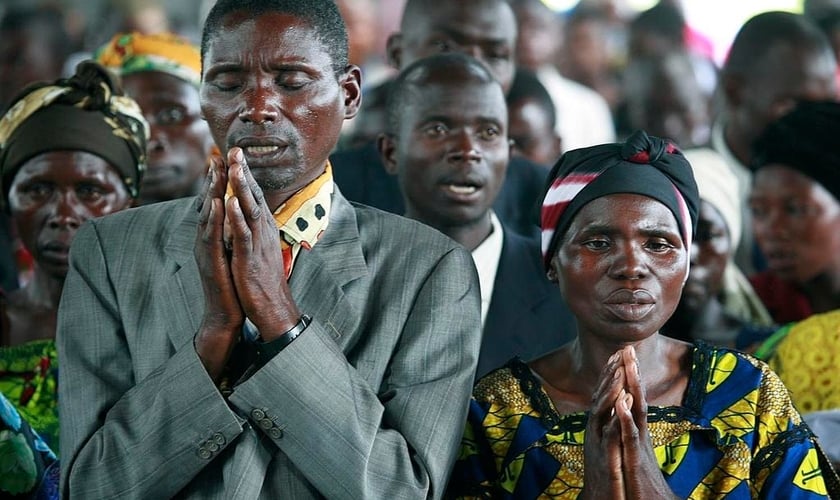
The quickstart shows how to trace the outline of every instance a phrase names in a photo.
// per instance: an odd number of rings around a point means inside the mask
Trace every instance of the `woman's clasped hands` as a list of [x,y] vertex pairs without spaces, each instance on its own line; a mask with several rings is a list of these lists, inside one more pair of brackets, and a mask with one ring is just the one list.
[[635,499],[676,498],[668,486],[659,468],[653,448],[647,423],[647,402],[635,350],[632,346],[627,346],[613,354],[609,359],[601,375],[597,388],[593,394],[584,447],[584,487],[581,498],[594,499]]

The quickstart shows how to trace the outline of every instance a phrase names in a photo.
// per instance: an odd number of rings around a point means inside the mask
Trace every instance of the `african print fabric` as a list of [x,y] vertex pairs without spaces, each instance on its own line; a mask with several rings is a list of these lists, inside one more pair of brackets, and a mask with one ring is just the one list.
[[767,342],[771,349],[762,349],[761,354],[767,357],[771,368],[776,371],[791,393],[791,397],[797,409],[804,414],[816,411],[840,409],[840,357],[837,352],[840,347],[840,309],[829,312],[815,315],[805,320],[785,326]]
[[58,392],[58,366],[56,345],[54,340],[39,340],[16,346],[0,347],[0,392],[6,396],[26,420],[41,436],[50,448],[57,451],[59,444]]
[[[823,457],[812,434],[792,405],[782,382],[764,363],[736,351],[715,348],[698,342],[693,350],[693,363],[684,404],[677,407],[649,407],[648,422],[655,453],[666,481],[676,495],[682,498],[705,499],[777,498],[794,499],[826,498],[828,487],[835,488],[837,476],[828,468],[825,478],[820,464]],[[583,446],[588,413],[558,414],[537,379],[523,362],[515,359],[504,367],[490,373],[476,384],[460,453],[450,484],[450,495],[460,498],[531,499],[536,498],[576,498],[583,489],[584,465]]]
[[113,36],[109,42],[95,51],[93,59],[107,67],[115,69],[122,76],[140,72],[157,71],[169,74],[187,82],[198,88],[201,80],[201,62],[199,48],[193,45],[187,40],[173,33],[164,33],[146,34],[135,32],[131,33],[119,33]]
[[26,498],[31,499],[58,498],[58,464],[56,456],[6,398],[0,392],[0,498]]

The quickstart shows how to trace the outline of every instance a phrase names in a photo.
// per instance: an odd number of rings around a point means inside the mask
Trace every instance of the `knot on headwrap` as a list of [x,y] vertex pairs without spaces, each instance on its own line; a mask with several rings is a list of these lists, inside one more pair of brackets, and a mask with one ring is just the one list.
[[77,66],[76,72],[72,77],[49,83],[37,83],[26,88],[15,100],[0,121],[0,182],[2,200],[6,200],[14,176],[26,161],[43,153],[66,150],[87,152],[99,156],[117,169],[130,194],[135,197],[146,165],[146,142],[149,136],[149,127],[137,103],[124,95],[116,78],[103,67],[92,61],[84,61]]
[[625,160],[633,163],[644,164],[651,164],[660,160],[665,153],[672,154],[677,150],[676,146],[672,143],[656,137],[652,137],[643,132],[639,133],[637,132],[629,137],[623,144],[621,148],[621,157]]
[[200,84],[201,74],[201,62],[199,49],[187,40],[177,35],[170,33],[144,34],[135,32],[117,34],[106,44],[95,51],[93,59],[105,66],[113,69],[122,76],[135,73],[153,71],[163,72],[185,81],[198,88]]
[[541,211],[541,247],[545,266],[549,269],[551,259],[574,217],[581,208],[595,199],[612,194],[625,193],[642,195],[655,199],[669,208],[676,218],[686,248],[690,248],[699,210],[699,196],[690,165],[675,145],[656,137],[649,136],[643,131],[637,131],[629,137],[625,143],[606,144],[568,151],[559,159],[550,172]]
[[751,166],[755,170],[771,164],[784,165],[809,177],[821,185],[840,202],[840,141],[836,140],[837,131],[840,126],[840,103],[832,101],[821,101],[815,102],[801,101],[792,110],[768,126],[753,145],[753,159]]

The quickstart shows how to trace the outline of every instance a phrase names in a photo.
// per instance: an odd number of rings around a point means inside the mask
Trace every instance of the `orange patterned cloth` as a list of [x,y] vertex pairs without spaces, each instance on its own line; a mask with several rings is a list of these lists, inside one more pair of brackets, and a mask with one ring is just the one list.
[[201,79],[201,62],[199,49],[187,40],[171,33],[145,34],[135,32],[133,33],[119,33],[95,52],[94,59],[101,64],[115,70],[121,75],[150,71],[158,71],[170,74],[198,87]]

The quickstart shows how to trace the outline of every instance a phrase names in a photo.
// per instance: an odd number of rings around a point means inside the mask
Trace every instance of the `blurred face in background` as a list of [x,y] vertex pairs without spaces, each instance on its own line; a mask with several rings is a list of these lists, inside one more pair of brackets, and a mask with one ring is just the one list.
[[837,97],[836,62],[833,54],[829,49],[821,50],[780,43],[770,49],[756,71],[744,76],[736,82],[728,81],[727,86],[727,102],[729,106],[728,117],[737,124],[743,135],[743,140],[748,144],[755,140],[771,122],[779,118],[794,107],[797,100],[832,100]]
[[435,7],[416,12],[416,16],[410,13],[407,22],[403,22],[402,31],[389,40],[389,55],[395,67],[404,68],[420,58],[444,52],[459,52],[468,54],[482,62],[500,83],[506,94],[512,83],[515,69],[514,58],[517,28],[513,11],[505,1],[495,0],[459,0],[455,1],[436,2]]
[[716,208],[705,200],[701,200],[700,209],[698,216],[697,231],[692,243],[690,273],[685,285],[679,307],[688,311],[698,312],[721,291],[723,284],[723,278],[725,270],[733,249],[726,223],[723,217]]
[[561,139],[556,132],[548,112],[538,100],[530,98],[524,98],[511,103],[508,110],[509,116],[509,136],[513,144],[512,154],[523,157],[537,164],[549,167],[555,163],[561,154]]
[[760,168],[754,175],[753,186],[749,201],[755,238],[767,262],[768,269],[782,279],[795,284],[802,284],[826,274],[835,279],[840,278],[840,202],[820,184],[809,177],[785,165],[774,164]]
[[167,73],[156,71],[147,71],[123,76],[124,91],[137,102],[150,126],[150,138],[148,142],[148,168],[143,178],[140,191],[140,204],[147,204],[195,195],[200,188],[208,167],[208,158],[212,145],[212,137],[206,122],[200,118],[200,106],[198,90],[190,84]]
[[534,1],[517,3],[514,8],[517,24],[516,59],[518,65],[534,71],[542,66],[556,63],[557,52],[559,48],[560,34],[561,33],[559,23],[555,13],[539,1]]
[[38,27],[47,26],[41,23],[37,23],[31,26],[23,27],[2,33],[0,37],[0,110],[5,110],[13,98],[30,83],[41,81],[53,80],[61,76],[63,61],[60,56],[54,52],[42,33],[39,34]]

